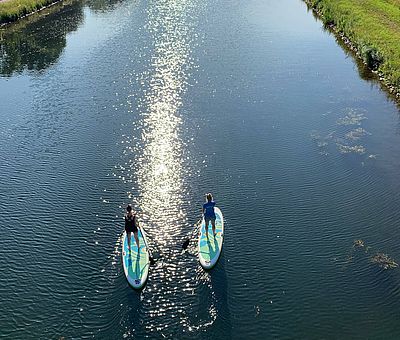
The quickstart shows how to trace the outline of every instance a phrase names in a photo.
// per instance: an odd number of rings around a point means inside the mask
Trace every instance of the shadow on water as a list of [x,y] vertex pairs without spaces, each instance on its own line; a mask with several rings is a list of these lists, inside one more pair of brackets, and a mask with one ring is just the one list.
[[143,301],[143,297],[145,293],[145,288],[138,290],[131,287],[122,273],[115,288],[119,291],[118,295],[112,295],[112,298],[117,299],[118,303],[110,300],[111,296],[107,297],[107,301],[102,300],[102,307],[93,311],[91,317],[95,316],[99,318],[104,318],[108,320],[103,326],[93,333],[95,338],[104,339],[136,339],[136,334],[146,334],[146,312]]
[[[136,339],[137,334],[146,334],[146,319],[148,316],[146,312],[145,298],[147,283],[140,289],[134,289],[129,283],[124,273],[122,254],[122,240],[120,236],[116,243],[113,252],[109,255],[99,273],[98,269],[95,276],[99,283],[95,286],[98,287],[89,293],[88,300],[89,305],[84,309],[90,312],[89,319],[96,318],[107,320],[99,330],[92,330],[95,338],[104,339]],[[82,332],[78,332],[82,337]],[[64,333],[68,334],[66,330]]]
[[220,339],[232,339],[232,328],[230,312],[229,307],[228,286],[228,282],[225,269],[225,261],[223,253],[221,257],[214,268],[210,271],[209,271],[212,289],[215,295],[215,303],[217,312],[217,317],[214,324],[216,329],[220,331],[223,330],[223,332],[219,334],[214,335]]
[[143,310],[142,296],[145,292],[142,290],[136,290],[129,286],[127,289],[126,299],[123,299],[128,302],[123,311],[121,316],[120,323],[122,327],[123,333],[121,337],[131,339],[129,338],[134,338],[135,334],[146,334],[145,324],[146,314],[144,308]]

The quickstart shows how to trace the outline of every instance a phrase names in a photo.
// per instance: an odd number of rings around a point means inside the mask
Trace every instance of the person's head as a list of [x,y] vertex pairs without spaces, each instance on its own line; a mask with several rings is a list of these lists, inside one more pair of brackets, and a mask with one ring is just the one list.
[[131,213],[132,209],[132,207],[129,203],[126,208],[127,212],[130,213]]
[[211,202],[213,198],[211,193],[207,193],[209,194],[206,194],[206,198],[208,202]]

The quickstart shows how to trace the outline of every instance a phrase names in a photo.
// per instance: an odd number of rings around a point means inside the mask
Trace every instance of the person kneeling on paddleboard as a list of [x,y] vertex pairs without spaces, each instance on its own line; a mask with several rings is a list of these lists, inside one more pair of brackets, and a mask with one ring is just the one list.
[[204,215],[206,234],[208,238],[208,229],[209,223],[211,220],[213,235],[215,238],[215,224],[216,216],[214,210],[215,205],[216,205],[214,201],[211,193],[207,193],[206,198],[207,202],[203,205],[203,215]]
[[125,230],[127,234],[128,240],[128,246],[129,252],[131,249],[131,233],[133,232],[134,236],[138,249],[139,249],[138,228],[138,222],[136,213],[132,210],[132,208],[130,204],[128,204],[127,209],[126,207],[127,213],[125,216]]

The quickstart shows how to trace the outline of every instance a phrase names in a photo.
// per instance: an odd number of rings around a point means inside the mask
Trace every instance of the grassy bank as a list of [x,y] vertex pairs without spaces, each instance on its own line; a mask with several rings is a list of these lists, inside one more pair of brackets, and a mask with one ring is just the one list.
[[400,0],[304,0],[319,15],[326,25],[332,26],[342,37],[349,46],[354,48],[365,63],[374,71],[378,71],[392,91],[400,93]]
[[49,5],[58,1],[59,0],[4,0],[0,2],[0,25],[3,24],[13,22],[29,14],[37,11]]

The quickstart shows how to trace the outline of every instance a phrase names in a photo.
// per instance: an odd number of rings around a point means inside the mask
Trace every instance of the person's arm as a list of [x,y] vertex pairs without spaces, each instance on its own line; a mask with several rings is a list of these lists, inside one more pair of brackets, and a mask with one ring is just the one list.
[[140,229],[139,228],[139,223],[137,215],[135,217],[135,224],[136,228]]

